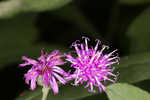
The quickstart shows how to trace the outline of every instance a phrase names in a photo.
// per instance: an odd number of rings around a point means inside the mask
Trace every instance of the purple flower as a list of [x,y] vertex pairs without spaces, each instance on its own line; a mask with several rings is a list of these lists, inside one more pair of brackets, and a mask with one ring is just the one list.
[[63,55],[57,50],[56,50],[49,54],[45,53],[44,55],[43,50],[41,50],[41,56],[38,58],[39,62],[35,60],[28,58],[24,56],[21,58],[26,62],[22,64],[19,65],[23,67],[28,65],[32,65],[32,68],[24,75],[26,79],[25,79],[27,84],[31,83],[30,87],[33,91],[36,87],[36,83],[39,76],[42,76],[42,80],[43,84],[45,87],[49,87],[53,90],[54,94],[57,94],[59,90],[58,89],[57,79],[60,83],[65,84],[66,82],[67,81],[63,78],[66,73],[64,70],[57,66],[59,65],[63,65],[65,63],[60,59],[65,55]]
[[114,50],[114,51],[107,54],[105,54],[102,52],[106,49],[108,49],[108,46],[103,45],[101,49],[99,51],[98,48],[99,43],[100,45],[100,40],[96,40],[97,42],[97,43],[94,49],[93,47],[90,48],[88,47],[88,43],[86,43],[90,40],[86,37],[82,37],[85,38],[85,44],[83,43],[79,43],[78,44],[79,40],[75,41],[72,45],[75,49],[75,51],[77,55],[76,57],[71,56],[71,54],[67,54],[66,57],[67,57],[66,60],[70,62],[72,67],[76,69],[75,70],[72,75],[71,73],[69,77],[68,75],[68,79],[75,79],[74,84],[75,85],[82,84],[85,82],[87,83],[85,87],[85,88],[90,87],[90,92],[95,92],[94,87],[94,86],[99,88],[99,91],[102,92],[102,90],[106,91],[106,87],[103,85],[107,80],[113,82],[115,82],[117,78],[118,75],[113,74],[114,68],[110,65],[117,63],[118,63],[119,57],[116,55],[115,57],[115,52],[118,50]]

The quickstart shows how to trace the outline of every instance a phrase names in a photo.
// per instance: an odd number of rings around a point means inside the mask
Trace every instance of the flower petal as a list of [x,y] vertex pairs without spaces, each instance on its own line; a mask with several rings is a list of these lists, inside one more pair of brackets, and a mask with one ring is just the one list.
[[52,77],[49,82],[50,82],[50,86],[52,89],[54,93],[54,94],[58,94],[59,90],[58,89],[58,85],[54,77]]
[[22,56],[22,59],[26,62],[23,64],[18,65],[22,67],[29,65],[36,65],[38,62],[37,61],[30,58],[28,58],[24,56]]
[[53,73],[54,75],[58,80],[59,81],[63,84],[67,83],[66,82],[66,80],[62,78],[62,77],[55,73]]

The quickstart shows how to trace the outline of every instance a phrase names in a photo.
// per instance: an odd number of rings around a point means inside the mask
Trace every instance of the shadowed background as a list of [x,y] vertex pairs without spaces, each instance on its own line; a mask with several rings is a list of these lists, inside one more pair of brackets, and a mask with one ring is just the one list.
[[[143,89],[141,94],[144,92],[143,96],[148,98],[142,100],[147,100],[150,96],[149,91],[150,93],[150,73],[150,29],[150,4],[149,0],[0,0],[0,67],[0,97],[6,100],[25,100],[29,97],[33,96],[32,100],[40,100],[41,93],[39,88],[33,92],[29,92],[29,86],[25,84],[24,79],[24,75],[30,67],[23,68],[19,68],[18,64],[22,63],[21,56],[27,56],[35,59],[40,56],[40,52],[41,48],[43,48],[50,53],[53,50],[58,49],[63,52],[67,52],[71,50],[71,44],[76,40],[81,40],[82,36],[86,36],[90,38],[90,44],[95,46],[95,39],[100,39],[102,43],[110,46],[110,51],[117,48],[119,54],[121,58],[120,65],[116,65],[116,69],[120,72],[120,76],[118,81],[120,84],[115,86],[109,87],[114,89],[118,86],[122,88],[122,83],[127,83],[137,87],[137,89]],[[88,93],[88,89],[84,89],[80,86],[75,88],[68,86],[62,86],[62,92],[58,96],[54,97],[52,92],[50,92],[49,98],[53,98],[53,100],[59,100],[60,98],[66,100],[110,100],[123,100],[122,97],[130,95],[123,92],[117,97],[117,99],[109,94],[103,93],[100,96],[98,93],[92,94],[93,93]],[[127,100],[139,100],[141,99],[131,97]],[[139,91],[134,88],[132,93]],[[69,95],[63,96],[63,92]],[[66,65],[62,67],[66,69]],[[128,90],[128,86],[124,85]],[[81,94],[78,97],[77,93]]]

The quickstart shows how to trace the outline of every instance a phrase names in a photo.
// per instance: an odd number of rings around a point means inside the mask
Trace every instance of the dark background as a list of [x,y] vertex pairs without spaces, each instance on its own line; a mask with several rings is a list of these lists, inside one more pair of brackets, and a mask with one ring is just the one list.
[[[116,0],[77,0],[58,9],[50,11],[49,10],[38,12],[33,12],[35,11],[17,13],[11,17],[7,18],[0,18],[0,39],[1,53],[0,58],[1,62],[0,75],[0,87],[1,91],[0,96],[6,98],[2,100],[12,100],[23,93],[23,91],[28,90],[29,86],[25,84],[23,76],[29,68],[19,68],[18,64],[22,63],[21,56],[28,56],[34,58],[38,57],[40,54],[40,49],[45,48],[46,50],[50,48],[49,52],[55,49],[59,45],[61,50],[66,51],[70,50],[71,43],[77,40],[81,40],[82,36],[88,36],[91,40],[91,44],[95,45],[94,39],[101,39],[102,43],[111,46],[110,50],[117,48],[120,56],[127,56],[133,53],[130,49],[132,45],[132,39],[125,33],[128,33],[128,29],[135,19],[143,12],[150,7],[150,3],[128,4],[120,3]],[[150,51],[150,48],[146,49],[145,50],[143,45],[143,49],[139,49],[134,53],[139,53],[146,52]],[[28,28],[31,23],[35,30],[34,35],[31,36],[32,28]],[[143,82],[134,84],[140,87]],[[150,42],[146,40],[142,41],[148,44]],[[147,33],[147,37],[149,37],[150,33]],[[145,86],[146,85],[149,81],[145,82]],[[51,48],[51,44],[55,46]],[[1,0],[0,3],[3,1]]]

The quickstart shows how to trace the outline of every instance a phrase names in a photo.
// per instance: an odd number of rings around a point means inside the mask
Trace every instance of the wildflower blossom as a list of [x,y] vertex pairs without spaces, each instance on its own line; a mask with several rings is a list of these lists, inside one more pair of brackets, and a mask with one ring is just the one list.
[[75,49],[75,51],[77,55],[77,57],[74,57],[70,55],[72,54],[67,54],[66,57],[67,57],[66,60],[70,62],[72,67],[76,69],[75,70],[69,77],[68,75],[68,79],[75,79],[74,84],[74,85],[83,84],[84,82],[88,82],[87,83],[85,87],[85,88],[90,87],[90,92],[95,92],[94,87],[94,86],[98,87],[100,92],[102,92],[102,90],[106,91],[106,87],[102,84],[105,83],[108,79],[108,81],[115,82],[117,78],[118,75],[113,74],[114,68],[110,65],[117,63],[118,63],[119,57],[116,55],[115,57],[115,52],[118,50],[114,50],[114,51],[107,54],[105,54],[102,52],[106,49],[108,49],[108,46],[103,45],[101,50],[98,50],[98,45],[100,44],[100,40],[96,40],[97,42],[97,43],[94,49],[93,47],[90,48],[88,47],[88,43],[89,39],[86,37],[82,37],[85,38],[85,43],[79,43],[78,44],[79,40],[75,41],[72,45]]
[[21,58],[26,62],[22,64],[19,65],[23,67],[28,65],[32,65],[32,68],[24,75],[26,79],[25,79],[27,84],[31,83],[30,87],[32,91],[33,90],[36,88],[36,83],[39,77],[43,78],[42,79],[43,84],[45,87],[49,87],[53,90],[54,94],[57,94],[58,92],[58,88],[57,79],[60,83],[65,84],[66,82],[66,80],[62,77],[65,75],[65,71],[59,67],[58,66],[58,65],[62,65],[65,63],[61,60],[61,56],[62,57],[64,56],[57,50],[56,50],[49,54],[45,53],[45,55],[42,49],[41,52],[41,56],[38,58],[39,62],[35,60],[28,58],[24,56]]

